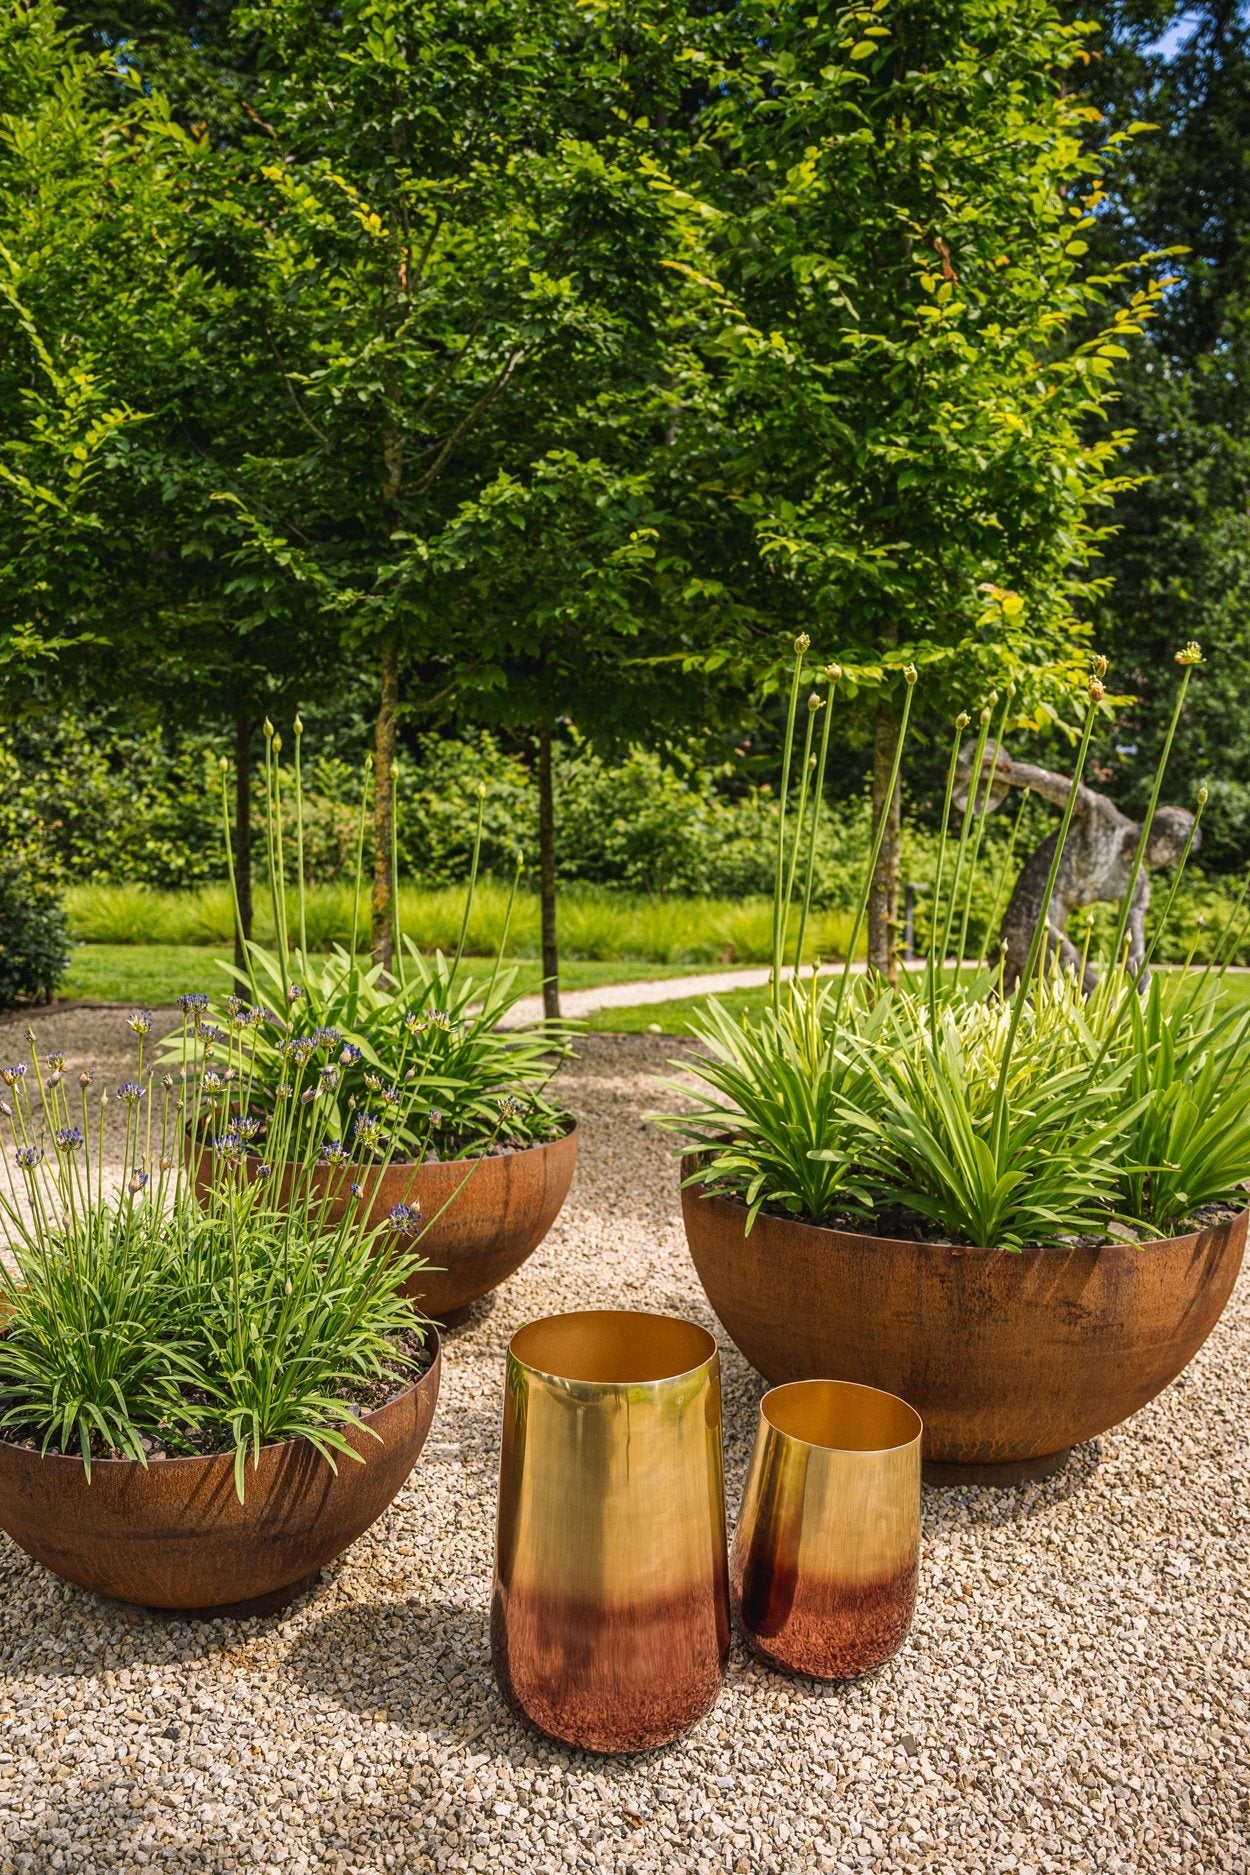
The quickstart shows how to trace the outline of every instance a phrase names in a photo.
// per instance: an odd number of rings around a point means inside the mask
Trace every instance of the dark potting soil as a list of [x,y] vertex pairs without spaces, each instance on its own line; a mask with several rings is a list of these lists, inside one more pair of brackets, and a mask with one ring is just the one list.
[[[435,1359],[434,1345],[423,1337],[419,1328],[405,1330],[393,1343],[393,1353],[385,1358],[378,1373],[356,1376],[343,1386],[339,1396],[344,1407],[343,1424],[385,1405],[428,1373]],[[172,1458],[221,1456],[234,1450],[234,1440],[224,1427],[170,1424],[151,1435],[142,1434],[139,1441],[150,1463]],[[41,1432],[11,1427],[0,1434],[4,1442],[29,1450],[44,1450]],[[134,1454],[106,1445],[97,1433],[90,1442],[92,1459],[131,1459]],[[77,1444],[67,1452],[55,1441],[46,1448],[47,1455],[81,1457]],[[207,1404],[206,1395],[189,1387],[184,1395],[190,1408]]]
[[[788,1222],[800,1222],[837,1230],[868,1239],[912,1241],[963,1248],[976,1247],[967,1236],[953,1233],[904,1205],[883,1205],[868,1215],[834,1212],[816,1219],[798,1216],[779,1204],[766,1201],[759,1209],[766,1215]],[[1176,1237],[1209,1229],[1235,1218],[1245,1206],[1222,1202],[1201,1206],[1169,1233]],[[1058,1250],[1106,1248],[1114,1244],[1157,1242],[1149,1236],[1135,1237],[1124,1229],[1097,1235],[1074,1235],[1061,1238],[1053,1244],[1033,1247]],[[741,1195],[731,1189],[710,1187],[712,1194],[741,1205]]]

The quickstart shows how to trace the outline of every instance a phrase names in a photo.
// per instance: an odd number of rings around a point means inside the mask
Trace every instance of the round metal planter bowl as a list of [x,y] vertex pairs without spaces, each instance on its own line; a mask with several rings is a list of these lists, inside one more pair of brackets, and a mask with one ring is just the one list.
[[[687,1187],[681,1195],[687,1240],[700,1281],[726,1332],[770,1384],[825,1377],[853,1381],[899,1395],[922,1415],[926,1480],[937,1483],[1015,1483],[1056,1470],[1073,1447],[1129,1419],[1174,1380],[1205,1341],[1231,1295],[1243,1259],[1248,1213],[1176,1238],[1134,1245],[1009,1251],[877,1238],[759,1214],[748,1236],[743,1205]],[[683,1177],[696,1168],[687,1157]]]
[[234,1455],[164,1459],[145,1466],[131,1460],[95,1460],[89,1484],[79,1458],[49,1455],[0,1441],[0,1525],[32,1559],[81,1588],[130,1604],[203,1616],[263,1614],[283,1606],[378,1519],[407,1480],[425,1443],[438,1397],[442,1357],[435,1340],[434,1362],[416,1383],[390,1401],[360,1417],[380,1438],[354,1431],[351,1442],[365,1463],[339,1457],[336,1471],[303,1439],[262,1448],[258,1463],[248,1463],[243,1503],[235,1491]]
[[[331,1179],[334,1193],[327,1215],[336,1222],[349,1202],[346,1185],[355,1177],[363,1186],[371,1225],[382,1224],[398,1203],[416,1206],[426,1220],[416,1247],[431,1267],[418,1273],[405,1285],[405,1293],[431,1318],[447,1327],[463,1321],[472,1303],[494,1290],[520,1267],[546,1236],[566,1200],[577,1162],[579,1134],[576,1124],[558,1139],[519,1151],[473,1160],[393,1163],[383,1171],[315,1172],[315,1189]],[[207,1183],[207,1166],[200,1166],[196,1181],[202,1190]]]

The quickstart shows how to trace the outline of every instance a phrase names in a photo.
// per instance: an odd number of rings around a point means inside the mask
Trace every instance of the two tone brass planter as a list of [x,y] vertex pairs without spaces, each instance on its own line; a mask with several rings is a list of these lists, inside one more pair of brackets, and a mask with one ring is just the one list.
[[512,1338],[507,1360],[491,1645],[499,1684],[512,1707],[541,1732],[563,1743],[602,1753],[637,1751],[670,1742],[707,1713],[718,1695],[728,1655],[730,1623],[722,1458],[720,1374],[716,1342],[702,1327],[676,1318],[628,1311],[585,1311],[530,1323]]
[[731,1587],[735,1614],[752,1650],[769,1665],[820,1679],[846,1679],[869,1673],[898,1651],[910,1626],[915,1603],[919,1552],[922,1425],[918,1413],[893,1395],[851,1383],[815,1379],[779,1387],[766,1394],[731,1556]]

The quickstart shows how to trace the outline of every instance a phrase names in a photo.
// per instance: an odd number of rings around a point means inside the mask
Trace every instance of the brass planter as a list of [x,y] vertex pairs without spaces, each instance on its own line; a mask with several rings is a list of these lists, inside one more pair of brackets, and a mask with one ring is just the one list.
[[733,1609],[753,1651],[771,1666],[821,1679],[850,1679],[877,1668],[897,1651],[908,1632],[915,1604],[919,1551],[922,1423],[917,1412],[896,1396],[853,1383],[812,1379],[775,1388],[761,1402],[759,1427],[731,1556]]
[[678,1318],[625,1311],[584,1311],[532,1322],[512,1337],[507,1361],[492,1621],[492,1651],[499,1684],[513,1709],[548,1737],[597,1753],[635,1751],[667,1743],[709,1711],[721,1687],[730,1635],[718,1352],[710,1333]]

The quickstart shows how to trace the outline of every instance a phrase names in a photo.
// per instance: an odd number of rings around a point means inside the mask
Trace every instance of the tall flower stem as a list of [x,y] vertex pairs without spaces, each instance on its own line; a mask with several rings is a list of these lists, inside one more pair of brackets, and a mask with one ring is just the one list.
[[301,752],[303,724],[298,712],[294,721],[295,746],[294,751],[294,777],[296,809],[297,874],[299,933],[300,957],[307,958],[305,855],[304,834],[304,813]]
[[1191,643],[1175,655],[1182,672],[1174,707],[1155,772],[1147,809],[1136,848],[1128,882],[1123,897],[1110,953],[1113,963],[1119,959],[1127,930],[1134,893],[1147,849],[1164,777],[1194,666],[1203,660],[1197,644]]
[[466,942],[475,894],[483,833],[486,792],[485,784],[480,784],[478,791],[478,807],[470,872],[459,936],[450,979],[453,983],[459,970]]
[[808,922],[812,897],[818,834],[822,808],[830,738],[833,700],[837,682],[841,674],[839,666],[829,665],[825,670],[827,689],[824,701],[824,718],[814,786],[814,795],[807,850],[804,889],[795,952],[796,975],[801,968],[805,935]]
[[[833,1022],[836,1029],[843,1005],[847,985],[866,917],[872,884],[889,821],[889,813],[883,812],[879,818],[857,907],[846,957],[835,1000]],[[893,800],[895,790],[898,786],[902,757],[908,726],[917,674],[914,666],[908,665],[903,671],[906,687],[888,786],[884,798],[887,803]]]
[[354,967],[359,935],[359,917],[362,892],[365,829],[368,811],[369,789],[373,765],[372,754],[366,754],[363,769],[354,884],[351,945],[351,959]]
[[802,632],[794,640],[794,659],[784,740],[778,807],[778,820],[773,909],[772,952],[772,1005],[775,1014],[779,1014],[784,933],[789,904],[784,897],[786,841],[786,809],[803,660],[810,644],[809,636]]

